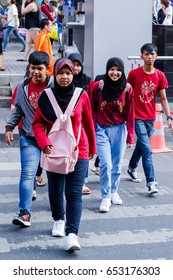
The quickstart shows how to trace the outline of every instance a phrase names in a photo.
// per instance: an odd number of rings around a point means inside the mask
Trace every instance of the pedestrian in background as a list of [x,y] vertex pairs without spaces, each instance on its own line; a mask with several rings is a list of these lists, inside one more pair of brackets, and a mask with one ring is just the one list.
[[160,10],[158,12],[158,23],[164,25],[172,25],[172,6],[170,1],[168,0],[161,0],[161,4],[162,6]]
[[16,6],[16,1],[14,0],[8,0],[7,2],[8,6],[7,15],[8,28],[6,30],[4,34],[4,39],[2,47],[4,52],[6,48],[9,41],[10,36],[12,32],[18,39],[21,43],[23,47],[22,51],[24,49],[25,49],[26,44],[24,39],[20,34],[18,31],[19,24],[18,11],[17,7]]
[[131,158],[129,162],[129,166],[127,171],[129,175],[133,182],[141,182],[141,179],[138,177],[136,169],[137,169],[140,158],[142,157],[142,163],[146,179],[147,186],[148,190],[148,194],[151,195],[158,193],[157,184],[153,163],[152,154],[152,150],[150,144],[150,138],[154,131],[154,123],[156,116],[156,95],[158,91],[160,95],[160,101],[167,118],[167,125],[172,131],[173,127],[172,118],[170,115],[170,111],[166,95],[166,88],[168,88],[168,83],[165,74],[158,69],[154,68],[154,64],[157,58],[157,52],[158,50],[155,44],[149,43],[145,43],[141,48],[141,57],[145,65],[130,71],[127,80],[132,86],[134,91],[135,113],[135,130],[137,138],[136,145]]
[[50,1],[51,0],[43,0],[41,4],[40,9],[42,13],[43,17],[42,20],[43,18],[47,18],[52,22],[54,22],[52,23],[56,22],[56,19],[57,15],[54,14],[54,11],[52,11],[49,5]]
[[[71,53],[68,58],[69,59],[72,61],[74,68],[74,73],[73,82],[76,87],[80,87],[87,91],[87,92],[91,92],[94,82],[91,78],[84,73],[83,66],[83,62],[82,57],[80,53]],[[83,186],[83,191],[81,192],[85,195],[86,194],[90,194],[91,192],[90,188],[86,185],[88,182],[88,168],[87,171]],[[89,166],[88,167],[89,169]]]
[[24,51],[23,57],[21,59],[17,59],[17,61],[27,61],[28,56],[31,50],[32,43],[34,43],[38,34],[39,34],[40,28],[39,11],[39,7],[35,0],[22,0],[21,12],[25,17],[25,28],[27,29],[26,36],[26,49],[22,51]]
[[41,51],[43,51],[49,55],[50,62],[47,74],[49,75],[53,75],[54,60],[53,58],[52,51],[52,47],[50,39],[48,35],[51,32],[52,28],[52,24],[50,20],[45,18],[45,19],[42,20],[40,25],[41,29],[41,30],[36,38],[34,45],[34,50]]
[[107,61],[106,68],[106,73],[103,78],[102,87],[100,81],[95,83],[91,96],[91,103],[94,121],[96,130],[97,152],[100,162],[99,164],[100,168],[100,185],[102,200],[100,206],[100,212],[108,212],[112,202],[115,205],[122,205],[122,200],[118,193],[118,189],[119,185],[123,158],[126,146],[132,147],[134,140],[134,110],[133,89],[126,81],[124,70],[124,63],[120,58],[112,57]]
[[15,108],[10,117],[7,123],[6,128],[5,140],[8,145],[12,145],[13,135],[13,130],[18,124],[21,119],[23,120],[22,127],[20,130],[20,147],[21,169],[20,179],[19,186],[19,215],[15,217],[12,222],[16,225],[27,227],[31,226],[31,210],[32,198],[34,183],[35,178],[40,158],[40,150],[35,139],[32,129],[32,124],[37,104],[38,99],[44,88],[51,86],[52,79],[46,75],[47,70],[49,65],[49,57],[46,53],[42,52],[35,51],[30,54],[29,59],[29,73],[31,77],[27,78],[19,84],[15,100]]
[[[75,170],[73,172],[66,174],[60,174],[48,171],[47,170],[49,198],[53,220],[54,220],[52,232],[53,236],[64,236],[64,223],[65,225],[65,250],[69,251],[80,250],[80,245],[77,238],[82,211],[82,188],[88,165],[88,160],[93,158],[96,151],[95,142],[95,136],[90,103],[87,92],[83,90],[74,108],[72,117],[71,118],[73,130],[76,140],[78,139],[79,129],[81,126],[81,132],[78,147],[79,151],[78,160],[75,166]],[[33,130],[38,144],[44,154],[51,154],[51,148],[52,144],[47,135],[56,119],[56,115],[53,109],[46,92],[43,92],[39,99],[38,106],[33,124]],[[72,62],[67,59],[60,59],[55,62],[54,69],[54,86],[52,90],[57,102],[64,113],[75,91],[75,87],[73,83],[74,69]],[[64,221],[64,193],[65,191],[66,207],[66,224]],[[64,140],[64,146],[66,143],[64,138]]]

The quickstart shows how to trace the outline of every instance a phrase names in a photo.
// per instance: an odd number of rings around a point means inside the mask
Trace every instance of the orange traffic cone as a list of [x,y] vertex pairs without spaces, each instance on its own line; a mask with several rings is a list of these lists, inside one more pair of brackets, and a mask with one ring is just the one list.
[[165,146],[165,140],[163,124],[162,111],[162,109],[161,104],[156,104],[156,119],[154,123],[154,127],[155,131],[153,135],[151,137],[150,142],[153,154],[154,153],[160,153],[169,152],[173,152],[173,150]]

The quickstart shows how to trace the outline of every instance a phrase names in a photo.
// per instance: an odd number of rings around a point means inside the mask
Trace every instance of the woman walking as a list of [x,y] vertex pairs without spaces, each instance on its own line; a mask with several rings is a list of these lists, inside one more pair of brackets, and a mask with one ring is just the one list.
[[[82,90],[74,108],[71,118],[73,130],[77,142],[80,126],[81,130],[78,146],[79,153],[78,155],[78,159],[73,172],[66,174],[61,174],[48,171],[47,170],[49,198],[53,220],[54,220],[52,232],[53,236],[64,236],[64,223],[65,225],[65,250],[69,251],[80,250],[80,245],[77,236],[78,234],[82,210],[82,188],[88,165],[88,160],[93,158],[96,150],[94,126],[92,120],[92,116],[89,98],[87,92]],[[73,83],[74,69],[72,62],[67,59],[60,59],[55,62],[54,69],[54,87],[50,89],[53,91],[54,96],[62,111],[64,113],[70,101],[75,93],[75,87]],[[50,155],[52,150],[52,144],[47,135],[56,119],[56,116],[53,108],[45,91],[43,91],[38,103],[38,107],[33,124],[33,129],[37,142],[43,153]],[[66,211],[64,210],[64,193],[65,191],[66,207]],[[64,216],[64,212],[66,213],[66,224]],[[66,143],[66,139],[64,139],[64,146]]]
[[26,48],[23,56],[21,59],[17,59],[17,61],[27,61],[28,56],[31,50],[31,46],[33,42],[34,43],[38,34],[39,34],[40,28],[39,13],[39,9],[38,5],[35,0],[22,0],[21,14],[25,16],[25,28],[27,29],[26,36]]
[[127,143],[128,147],[131,147],[134,142],[134,109],[133,90],[129,83],[127,84],[124,72],[124,63],[120,58],[114,57],[107,60],[106,73],[103,78],[102,82],[99,81],[95,83],[91,96],[91,103],[96,130],[97,151],[100,161],[100,184],[102,200],[100,206],[100,212],[108,212],[111,204],[118,205],[122,204],[122,200],[119,195],[118,192],[123,157]]

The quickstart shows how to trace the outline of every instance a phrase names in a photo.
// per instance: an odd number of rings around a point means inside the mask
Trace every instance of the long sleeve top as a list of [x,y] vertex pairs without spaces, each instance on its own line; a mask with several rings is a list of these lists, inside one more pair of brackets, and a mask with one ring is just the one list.
[[41,5],[41,12],[42,12],[46,15],[49,20],[53,22],[54,20],[53,16],[50,10],[49,6],[44,3],[44,4]]
[[[96,142],[94,124],[93,125],[92,115],[89,98],[87,92],[83,92],[78,101],[74,109],[71,117],[73,130],[76,140],[78,139],[79,128],[81,123],[81,133],[79,142],[78,146],[79,150],[79,158],[88,159],[90,154],[96,154]],[[34,119],[33,124],[33,131],[38,144],[42,152],[45,148],[45,147],[52,144],[48,138],[48,134],[53,124],[56,117],[55,113],[53,109],[49,119],[45,117],[45,112],[41,110],[39,104],[43,101],[49,106],[53,107],[49,104],[50,102],[47,96],[45,96],[47,92],[43,92],[39,99],[38,105]]]
[[132,144],[134,143],[134,101],[133,90],[131,86],[129,84],[129,89],[128,91],[124,90],[120,96],[120,97],[113,101],[104,101],[102,97],[102,93],[100,87],[100,81],[99,81],[94,84],[92,92],[90,98],[91,104],[94,123],[98,123],[103,126],[109,126],[118,125],[123,123],[126,122],[128,135],[127,136],[127,143]]

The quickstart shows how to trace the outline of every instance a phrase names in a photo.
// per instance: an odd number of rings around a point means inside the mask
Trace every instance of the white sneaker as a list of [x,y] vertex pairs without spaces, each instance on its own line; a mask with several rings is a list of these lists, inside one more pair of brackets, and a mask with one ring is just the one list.
[[70,233],[69,235],[65,237],[65,250],[67,251],[71,251],[80,250],[81,246],[80,248],[80,244],[79,244],[77,235],[73,234],[75,233]]
[[99,212],[108,212],[111,205],[111,201],[110,198],[105,198],[103,199],[102,199],[99,210],[101,211]]
[[56,220],[58,221],[54,221],[52,231],[52,236],[59,237],[65,236],[64,235],[64,230],[65,224],[64,220]]
[[120,197],[117,192],[113,192],[115,193],[111,193],[111,200],[112,204],[117,205],[121,205],[122,203],[122,199]]
[[158,191],[156,187],[156,183],[154,182],[152,182],[147,185],[148,187],[148,194],[151,195],[158,193]]

